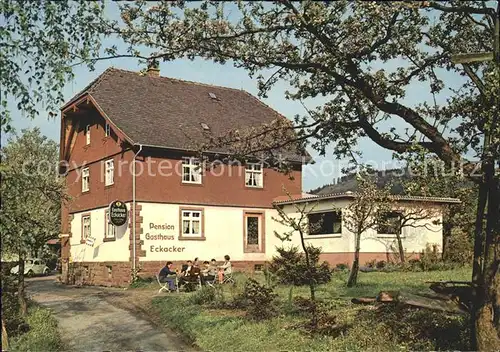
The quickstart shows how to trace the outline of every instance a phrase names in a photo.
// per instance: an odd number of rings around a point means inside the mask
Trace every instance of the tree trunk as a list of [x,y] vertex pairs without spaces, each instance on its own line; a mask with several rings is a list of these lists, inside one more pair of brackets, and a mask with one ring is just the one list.
[[[306,263],[308,270],[311,271],[311,268],[309,256],[302,233],[300,233],[301,243],[303,250],[304,250]],[[310,293],[310,297],[312,301],[315,301],[315,286],[312,277],[309,277],[308,283],[309,282]]]
[[[309,286],[310,292],[310,298],[313,304],[313,309],[311,317],[312,317],[311,322],[312,326],[315,327],[317,326],[317,312],[316,308],[315,289],[315,284],[314,279],[311,275],[308,279]],[[305,254],[305,258],[307,267],[309,272],[312,272],[311,267],[310,259],[309,258],[309,254],[306,247],[302,232],[300,232],[300,234],[301,244]]]
[[500,350],[500,328],[499,324],[500,316],[500,301],[499,266],[500,260],[499,256],[500,248],[500,195],[499,182],[494,177],[494,164],[490,164],[487,175],[488,189],[488,204],[485,235],[484,239],[483,266],[479,280],[480,284],[477,288],[476,299],[473,312],[476,348],[481,351],[494,350]]
[[18,298],[20,306],[20,312],[22,316],[26,316],[27,312],[27,305],[25,293],[24,271],[25,269],[25,261],[24,257],[20,254],[18,265],[19,265],[18,278]]
[[359,254],[357,251],[355,254],[355,258],[351,269],[347,284],[347,287],[351,287],[357,284],[357,277],[359,269]]
[[288,297],[287,308],[290,312],[292,310],[293,306],[293,285],[291,285],[289,290]]
[[401,232],[400,231],[397,235],[396,233],[397,241],[398,245],[399,257],[401,263],[405,263],[405,256],[404,249],[401,236]]
[[[472,321],[472,348],[482,351],[495,350],[500,350],[500,328],[499,324],[500,316],[500,288],[498,276],[500,257],[499,259],[500,245],[500,192],[498,179],[495,179],[494,161],[490,159],[483,162],[484,179],[480,186],[477,218],[476,223],[473,270],[472,280],[475,285],[473,296],[471,317]],[[484,231],[484,210],[487,204],[486,228]]]
[[451,236],[451,226],[450,226],[448,221],[443,221],[443,231],[442,250],[442,258],[445,262],[448,258],[448,247]]
[[359,268],[359,259],[360,245],[360,241],[361,233],[357,230],[355,242],[355,247],[354,260],[351,269],[347,284],[347,287],[351,287],[355,285],[356,285]]

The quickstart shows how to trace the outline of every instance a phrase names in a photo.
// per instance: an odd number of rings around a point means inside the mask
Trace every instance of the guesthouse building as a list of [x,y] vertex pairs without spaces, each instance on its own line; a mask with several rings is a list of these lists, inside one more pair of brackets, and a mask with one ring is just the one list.
[[[207,160],[200,161],[199,149],[214,136],[222,136],[229,131],[245,130],[285,118],[246,91],[161,77],[157,69],[150,68],[146,74],[110,68],[62,107],[60,147],[61,170],[65,175],[67,187],[71,199],[63,204],[61,233],[63,277],[66,281],[82,281],[89,284],[122,285],[128,282],[133,271],[143,275],[155,274],[168,260],[178,263],[193,258],[223,260],[223,255],[230,254],[235,270],[255,270],[269,258],[278,240],[273,234],[272,201],[285,191],[295,194],[301,192],[303,154],[289,150],[284,152],[291,169],[288,174],[281,173],[256,158],[245,161],[227,160],[224,147],[206,150]],[[119,227],[112,224],[110,217],[110,204],[115,201],[125,204],[129,211],[128,221]]]
[[[109,68],[61,108],[60,161],[70,199],[63,202],[61,216],[61,254],[64,282],[115,286],[126,285],[134,274],[146,276],[155,275],[167,260],[177,264],[193,258],[223,260],[223,255],[230,255],[235,270],[258,271],[275,253],[275,247],[283,244],[274,233],[290,230],[275,220],[278,216],[277,206],[293,214],[295,202],[321,201],[322,206],[315,211],[328,213],[332,202],[348,202],[349,196],[315,197],[302,193],[302,166],[310,158],[307,154],[291,148],[275,152],[289,165],[289,173],[282,173],[275,169],[275,165],[255,156],[250,156],[243,161],[230,158],[231,152],[213,141],[235,130],[245,131],[285,118],[246,91],[162,77],[157,69],[151,68],[144,74],[113,68]],[[348,261],[353,249],[341,217],[327,215],[328,222],[333,222],[318,233],[309,235],[307,241],[323,247],[324,258],[332,263]],[[419,251],[429,242],[441,244],[442,229],[438,227],[416,236],[421,236],[406,250]],[[365,259],[382,257],[388,250],[378,244],[365,242]],[[431,199],[428,203],[439,207],[450,199]],[[295,236],[290,244],[299,245],[299,239]],[[401,199],[410,203],[416,199]],[[297,195],[292,199],[285,194]]]

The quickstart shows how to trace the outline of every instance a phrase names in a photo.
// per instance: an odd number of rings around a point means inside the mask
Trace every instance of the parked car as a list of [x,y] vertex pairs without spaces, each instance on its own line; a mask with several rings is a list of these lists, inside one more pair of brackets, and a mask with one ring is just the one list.
[[[25,261],[24,274],[29,277],[31,277],[37,275],[47,275],[50,273],[50,269],[48,267],[45,262],[40,259],[26,259]],[[11,274],[18,274],[19,269],[19,265],[17,265],[10,270]]]

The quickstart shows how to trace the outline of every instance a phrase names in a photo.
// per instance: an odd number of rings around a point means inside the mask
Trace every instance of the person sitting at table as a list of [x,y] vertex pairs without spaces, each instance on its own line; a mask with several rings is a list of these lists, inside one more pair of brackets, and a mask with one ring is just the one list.
[[230,257],[229,255],[225,255],[224,257],[225,261],[224,264],[218,267],[220,269],[219,272],[219,282],[222,283],[225,275],[229,275],[232,274],[232,265],[230,261]]
[[[201,270],[202,276],[201,275],[202,284],[204,284],[207,282],[213,281],[215,278],[216,270],[216,266],[210,265],[208,261],[203,262],[204,268]],[[215,261],[214,258],[213,261]]]
[[181,276],[185,276],[189,275],[190,270],[191,270],[193,265],[191,260],[189,260],[185,263],[187,264],[183,264],[181,270]]
[[193,267],[199,267],[200,263],[199,262],[198,257],[196,257],[193,262]]
[[167,282],[169,287],[169,291],[175,291],[176,287],[175,286],[175,277],[171,277],[177,273],[172,269],[173,265],[172,261],[168,261],[165,266],[161,269],[158,275],[159,280],[162,284],[163,283]]
[[190,275],[193,268],[193,264],[191,260],[188,260],[182,267],[182,268],[178,282],[179,286],[179,288],[183,285],[190,281],[189,278]]

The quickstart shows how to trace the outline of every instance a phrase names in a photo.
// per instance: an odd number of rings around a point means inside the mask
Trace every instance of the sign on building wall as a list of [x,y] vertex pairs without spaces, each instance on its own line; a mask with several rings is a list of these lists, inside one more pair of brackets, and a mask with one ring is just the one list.
[[109,207],[109,220],[112,224],[116,226],[120,226],[124,225],[127,221],[128,211],[125,203],[117,200],[117,201],[112,202]]

